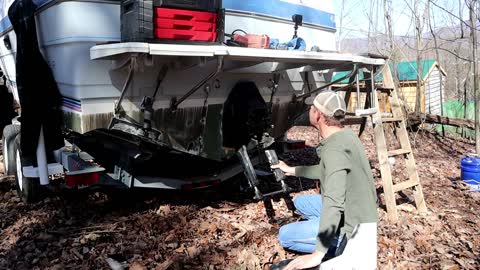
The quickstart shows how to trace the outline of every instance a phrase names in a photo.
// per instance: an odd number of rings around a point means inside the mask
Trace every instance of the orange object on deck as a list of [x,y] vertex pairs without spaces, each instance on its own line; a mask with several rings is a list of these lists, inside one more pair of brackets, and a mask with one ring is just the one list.
[[233,40],[238,43],[241,44],[246,47],[253,48],[268,48],[270,44],[270,37],[264,34],[260,35],[250,34],[243,35],[235,34],[233,36]]

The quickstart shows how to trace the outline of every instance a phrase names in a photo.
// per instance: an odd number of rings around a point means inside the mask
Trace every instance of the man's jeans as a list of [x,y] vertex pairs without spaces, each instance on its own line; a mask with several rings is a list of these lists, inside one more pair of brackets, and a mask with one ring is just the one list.
[[[294,199],[294,204],[297,211],[307,220],[292,223],[282,226],[279,231],[279,240],[282,246],[287,249],[304,253],[312,253],[315,251],[316,239],[318,232],[322,207],[322,200],[320,195],[313,195],[307,194],[305,195],[301,195]],[[330,254],[334,254],[337,246],[337,238],[333,242],[331,247],[328,252]]]

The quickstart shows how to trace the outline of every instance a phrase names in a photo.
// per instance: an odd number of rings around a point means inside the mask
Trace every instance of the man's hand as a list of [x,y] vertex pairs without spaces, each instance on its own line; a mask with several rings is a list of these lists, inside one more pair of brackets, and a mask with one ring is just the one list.
[[285,174],[285,175],[290,176],[295,176],[295,167],[291,167],[286,164],[285,162],[281,161],[279,161],[279,163],[271,166],[271,169],[278,169],[282,170]]
[[311,268],[317,266],[319,266],[324,256],[324,254],[320,252],[316,251],[314,253],[297,257],[297,258],[290,262],[284,269],[285,270],[291,270],[300,269]]

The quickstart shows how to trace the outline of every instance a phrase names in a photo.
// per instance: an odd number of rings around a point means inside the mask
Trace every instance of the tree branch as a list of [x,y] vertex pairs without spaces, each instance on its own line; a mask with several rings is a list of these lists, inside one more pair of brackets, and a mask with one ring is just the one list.
[[453,118],[445,117],[437,115],[429,114],[418,114],[412,113],[407,116],[409,117],[408,118],[409,124],[413,125],[417,125],[422,123],[423,122],[435,124],[441,124],[451,126],[459,127],[463,127],[471,129],[475,128],[474,122],[473,120],[458,118]]
[[446,10],[445,8],[440,6],[433,1],[432,0],[428,0],[428,1],[438,8],[449,14],[451,16],[458,19],[461,23],[462,24],[463,24],[467,27],[471,29],[472,29],[471,25],[466,22],[461,18],[454,14],[450,11]]

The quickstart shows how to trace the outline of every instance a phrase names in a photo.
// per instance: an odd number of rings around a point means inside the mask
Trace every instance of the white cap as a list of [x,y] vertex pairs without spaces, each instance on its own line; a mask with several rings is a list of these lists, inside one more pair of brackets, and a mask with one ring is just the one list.
[[321,92],[316,96],[307,98],[304,102],[308,105],[313,105],[322,112],[325,116],[332,116],[339,110],[346,112],[346,105],[344,99],[336,92],[329,90]]

